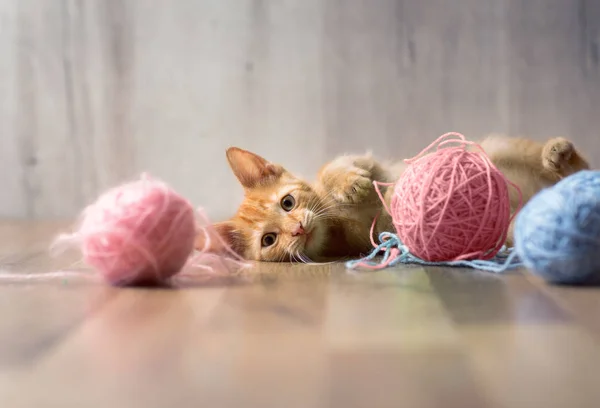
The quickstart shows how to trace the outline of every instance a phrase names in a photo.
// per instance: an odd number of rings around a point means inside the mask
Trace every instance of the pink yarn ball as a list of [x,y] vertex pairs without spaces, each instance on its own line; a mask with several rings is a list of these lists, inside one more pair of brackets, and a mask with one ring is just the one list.
[[164,183],[145,177],[141,179],[112,189],[99,197],[97,201],[86,209],[77,236],[81,239],[84,261],[98,270],[105,280],[113,285],[136,284],[155,284],[170,278],[182,269],[193,250],[196,233],[195,213],[191,204]]
[[399,238],[413,254],[424,260],[434,262],[474,259],[492,259],[504,245],[511,220],[508,184],[506,178],[491,162],[483,151],[468,151],[467,146],[472,142],[465,142],[463,135],[451,133],[443,136],[452,135],[460,135],[461,145],[442,148],[448,141],[439,144],[438,151],[406,161],[410,164],[395,185],[390,209]]

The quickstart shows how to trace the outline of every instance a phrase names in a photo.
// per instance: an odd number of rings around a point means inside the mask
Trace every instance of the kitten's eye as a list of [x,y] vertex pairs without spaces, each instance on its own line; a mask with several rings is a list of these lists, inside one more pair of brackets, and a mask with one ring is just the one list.
[[295,199],[290,195],[286,195],[281,201],[281,206],[284,210],[288,212],[292,210],[294,208],[295,204]]
[[275,242],[277,238],[277,234],[273,233],[268,233],[264,235],[263,235],[261,243],[262,247],[267,247],[272,246]]

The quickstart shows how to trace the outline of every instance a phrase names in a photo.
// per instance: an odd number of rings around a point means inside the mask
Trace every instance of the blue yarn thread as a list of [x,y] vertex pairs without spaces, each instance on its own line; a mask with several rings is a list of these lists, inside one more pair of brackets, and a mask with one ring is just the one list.
[[[387,266],[390,267],[400,264],[417,264],[425,266],[438,266],[465,267],[498,273],[523,266],[513,248],[502,247],[496,256],[489,260],[467,260],[453,261],[433,262],[424,260],[410,253],[410,250],[404,245],[396,234],[388,232],[382,232],[379,236],[380,244],[367,256],[361,259],[346,262],[346,267],[350,269],[355,269],[360,264],[364,264],[375,267],[379,266],[387,262],[393,256],[393,248],[400,252],[393,258]],[[383,251],[384,253],[380,262],[375,262],[372,260]]]
[[515,223],[515,248],[526,267],[550,283],[573,284],[596,284],[600,282],[600,170],[583,170],[565,178],[553,186],[541,191],[528,202],[517,216]]

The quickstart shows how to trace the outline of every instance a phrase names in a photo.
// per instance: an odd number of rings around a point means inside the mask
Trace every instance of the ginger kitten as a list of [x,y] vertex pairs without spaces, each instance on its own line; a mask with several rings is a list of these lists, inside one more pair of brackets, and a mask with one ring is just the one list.
[[[226,151],[231,169],[245,190],[245,197],[237,212],[231,219],[214,225],[217,232],[232,249],[248,260],[316,262],[353,258],[366,254],[372,249],[369,233],[374,217],[379,216],[375,232],[394,231],[390,216],[386,213],[374,189],[373,181],[394,182],[405,168],[403,162],[381,163],[369,155],[343,155],[326,164],[319,172],[317,183],[311,184],[292,175],[281,166],[270,162],[255,154],[232,146]],[[492,135],[482,140],[480,144],[494,163],[509,179],[520,187],[525,202],[540,190],[575,172],[590,167],[571,142],[563,138],[550,139],[545,144],[526,139]],[[514,211],[518,203],[517,194],[513,192],[510,202]],[[204,248],[204,235],[197,238],[196,248]],[[212,240],[212,251],[221,250],[218,240]],[[384,189],[386,203],[390,201],[392,189]],[[512,245],[512,224],[507,244]]]

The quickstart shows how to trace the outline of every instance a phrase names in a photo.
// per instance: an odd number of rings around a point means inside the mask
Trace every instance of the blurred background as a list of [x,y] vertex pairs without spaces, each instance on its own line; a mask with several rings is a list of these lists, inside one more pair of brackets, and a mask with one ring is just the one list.
[[94,0],[0,0],[0,217],[43,219],[73,217],[102,190],[146,172],[165,180],[216,219],[231,215],[241,200],[241,192],[226,163],[224,151],[231,144],[252,150],[311,179],[320,165],[338,153],[370,150],[387,159],[412,156],[445,131],[460,131],[473,140],[493,131],[542,139],[559,135],[573,139],[594,165],[600,163],[600,0]]

